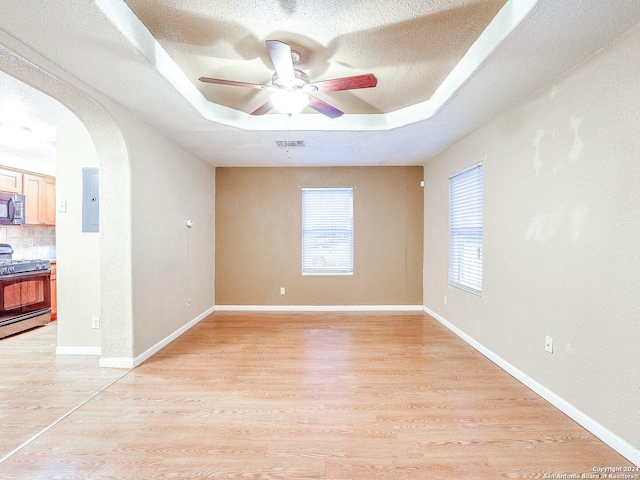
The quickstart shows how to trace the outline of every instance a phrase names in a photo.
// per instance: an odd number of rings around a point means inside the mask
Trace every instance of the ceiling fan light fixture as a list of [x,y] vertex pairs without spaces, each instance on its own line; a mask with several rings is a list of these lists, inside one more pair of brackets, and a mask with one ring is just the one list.
[[317,98],[309,95],[318,92],[331,92],[376,87],[377,79],[372,73],[321,81],[310,84],[308,75],[300,70],[294,68],[300,59],[299,54],[291,49],[290,45],[277,40],[267,40],[266,44],[275,72],[272,77],[271,85],[260,84],[205,77],[200,77],[200,82],[265,90],[276,91],[268,101],[253,111],[249,115],[263,115],[275,108],[281,112],[289,115],[301,112],[307,105],[312,109],[332,119],[342,116],[344,112]]
[[271,100],[274,108],[282,113],[289,114],[296,114],[301,112],[309,103],[309,96],[303,93],[294,91],[286,91],[284,90],[273,93]]

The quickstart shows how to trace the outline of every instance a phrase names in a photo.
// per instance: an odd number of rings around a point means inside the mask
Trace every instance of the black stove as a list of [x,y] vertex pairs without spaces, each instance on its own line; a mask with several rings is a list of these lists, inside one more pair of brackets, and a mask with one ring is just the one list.
[[9,244],[0,244],[0,339],[33,328],[48,324],[51,318],[51,301],[50,264],[49,260],[22,260],[12,259],[13,249]]
[[50,264],[49,260],[18,260],[12,258],[13,250],[9,244],[0,244],[0,339],[33,328],[48,324],[51,318],[51,305]]

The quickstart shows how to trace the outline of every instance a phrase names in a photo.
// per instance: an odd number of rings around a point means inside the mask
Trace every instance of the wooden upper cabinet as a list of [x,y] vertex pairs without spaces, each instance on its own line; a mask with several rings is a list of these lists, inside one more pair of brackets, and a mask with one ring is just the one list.
[[47,225],[55,225],[56,217],[55,213],[56,211],[56,187],[55,178],[47,177],[43,177],[44,184],[43,186],[44,190],[43,205],[43,223]]
[[55,225],[55,178],[29,174],[23,174],[23,192],[25,196],[25,204],[26,208],[25,217],[25,224],[30,225]]
[[41,177],[27,174],[24,174],[23,179],[24,179],[23,190],[25,197],[25,223],[33,225],[36,224],[41,224],[41,197],[40,193]]
[[6,192],[22,194],[23,192],[23,173],[14,171],[0,168],[0,192]]

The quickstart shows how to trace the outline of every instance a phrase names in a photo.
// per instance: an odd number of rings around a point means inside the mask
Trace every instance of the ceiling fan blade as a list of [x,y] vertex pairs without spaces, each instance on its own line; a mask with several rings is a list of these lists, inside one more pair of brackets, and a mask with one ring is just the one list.
[[199,81],[206,83],[226,85],[244,87],[257,89],[270,90],[274,88],[269,85],[264,85],[251,83],[220,79],[204,77],[200,77]]
[[267,40],[266,43],[271,59],[278,76],[281,81],[293,80],[295,77],[291,49],[289,45],[276,40]]
[[347,77],[311,83],[309,86],[317,88],[318,91],[336,91],[356,89],[376,87],[377,83],[377,78],[372,74],[366,74],[362,75]]
[[343,112],[332,106],[314,97],[309,96],[310,101],[308,106],[330,118],[336,118],[342,116]]
[[269,101],[268,101],[264,104],[251,113],[251,115],[263,115],[270,111],[270,110],[274,108],[274,106],[270,99]]

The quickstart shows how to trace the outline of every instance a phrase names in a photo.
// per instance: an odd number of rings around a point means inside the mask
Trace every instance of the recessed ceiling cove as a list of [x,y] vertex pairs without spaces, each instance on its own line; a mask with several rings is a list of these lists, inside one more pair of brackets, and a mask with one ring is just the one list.
[[[504,0],[353,1],[349,0],[330,0],[307,2],[292,0],[254,0],[250,2],[222,2],[211,0],[125,0],[129,7],[208,101],[250,114],[267,102],[271,92],[226,85],[205,84],[197,80],[202,76],[259,84],[271,84],[274,68],[265,44],[265,40],[278,40],[286,43],[301,55],[296,67],[315,82],[370,73],[378,78],[377,88],[343,91],[319,92],[313,96],[348,114],[373,114],[388,113],[429,100],[433,94],[507,1]],[[303,113],[318,113],[307,106]]]
[[[606,2],[599,0],[549,0],[463,1],[395,0],[388,2],[352,0],[218,2],[211,0],[104,0],[53,2],[34,0],[3,0],[0,4],[0,64],[14,61],[2,48],[36,59],[45,67],[47,62],[71,76],[73,84],[93,98],[111,100],[202,158],[218,166],[254,166],[417,165],[427,161],[535,91],[552,82],[640,22],[640,2],[633,0]],[[345,114],[330,117],[307,107],[302,114],[249,114],[267,102],[272,91],[200,82],[200,76],[269,85],[275,69],[265,40],[277,40],[300,52],[299,68],[312,83],[371,74],[376,76],[375,86],[310,93]],[[304,140],[306,147],[287,150],[278,147],[275,140]]]

